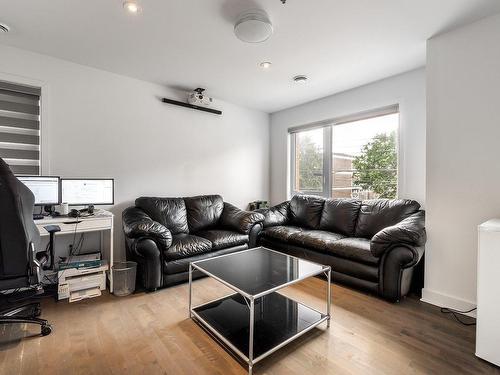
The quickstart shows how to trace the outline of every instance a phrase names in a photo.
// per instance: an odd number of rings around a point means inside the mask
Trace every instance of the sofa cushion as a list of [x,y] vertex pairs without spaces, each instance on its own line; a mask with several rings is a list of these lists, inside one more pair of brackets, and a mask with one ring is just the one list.
[[187,213],[185,203],[182,198],[169,198],[147,197],[141,197],[135,200],[136,207],[140,208],[150,216],[153,220],[158,222],[170,230],[171,234],[188,233]]
[[329,243],[326,247],[326,251],[335,255],[336,256],[361,262],[371,264],[378,264],[379,260],[380,259],[373,256],[370,250],[370,240],[363,238],[344,238],[337,241]]
[[263,230],[260,234],[260,236],[265,237],[276,240],[285,242],[288,241],[291,235],[298,232],[301,232],[303,229],[299,227],[289,226],[273,226],[275,227],[270,227]]
[[257,209],[256,212],[262,213],[265,217],[263,223],[264,229],[271,226],[282,225],[286,225],[288,221],[288,214],[290,202],[286,201],[275,206],[268,208],[261,209]]
[[366,200],[362,202],[356,226],[355,237],[361,237],[371,239],[376,233],[385,228],[396,224],[411,215],[419,211],[420,205],[418,202],[412,200],[402,199],[396,199],[392,200],[384,199],[378,199],[376,200]]
[[353,236],[355,232],[357,218],[361,205],[361,201],[354,199],[326,199],[324,205],[321,217],[319,229],[342,234],[346,236]]
[[231,247],[239,245],[247,244],[249,240],[249,235],[239,233],[234,231],[213,229],[215,230],[209,230],[197,232],[196,236],[202,237],[209,240],[212,244],[212,248],[215,250]]
[[305,230],[291,234],[288,242],[293,244],[320,251],[324,251],[330,244],[336,241],[345,237],[344,235],[334,233],[325,231],[317,230]]
[[164,251],[164,255],[166,260],[174,260],[192,256],[208,252],[212,250],[212,243],[208,240],[204,238],[193,235],[187,234],[178,234],[173,236],[172,245],[168,249]]
[[224,205],[222,197],[218,195],[203,195],[205,196],[188,197],[184,199],[187,211],[187,219],[190,232],[197,232],[204,229],[208,229],[216,226],[223,211]]
[[314,229],[318,229],[325,199],[320,197],[303,195],[296,195],[291,199],[289,208],[290,210],[290,222],[294,225],[305,228]]
[[244,211],[240,209],[229,203],[225,202],[224,207],[222,214],[220,218],[219,225],[228,229],[231,230],[237,231],[244,234],[248,234],[253,226],[264,221],[265,217],[263,214],[253,211]]

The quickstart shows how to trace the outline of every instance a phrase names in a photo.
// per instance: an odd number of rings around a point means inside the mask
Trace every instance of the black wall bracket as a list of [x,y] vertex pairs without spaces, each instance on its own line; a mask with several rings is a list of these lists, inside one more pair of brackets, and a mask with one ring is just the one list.
[[189,108],[196,110],[207,112],[219,115],[222,115],[222,111],[215,109],[194,105],[187,103],[179,101],[166,98],[162,98],[162,102],[170,104],[184,107]]

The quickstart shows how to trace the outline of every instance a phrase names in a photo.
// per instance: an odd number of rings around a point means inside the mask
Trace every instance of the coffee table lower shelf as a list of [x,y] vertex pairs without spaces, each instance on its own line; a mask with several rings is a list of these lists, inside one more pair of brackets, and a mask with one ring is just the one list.
[[[322,313],[289,298],[277,292],[273,292],[254,301],[254,322],[253,355],[252,365],[254,364],[328,319],[328,316]],[[210,332],[245,362],[249,364],[249,353],[250,311],[248,302],[241,294],[236,293],[231,295],[196,307],[191,310],[192,317],[204,328]]]

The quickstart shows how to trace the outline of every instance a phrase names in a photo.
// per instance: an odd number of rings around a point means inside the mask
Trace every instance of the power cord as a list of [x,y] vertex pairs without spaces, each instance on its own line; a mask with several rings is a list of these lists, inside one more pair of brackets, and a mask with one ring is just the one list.
[[452,315],[456,321],[457,321],[463,325],[468,326],[472,326],[476,325],[476,322],[466,322],[460,319],[458,314],[466,314],[471,312],[477,310],[477,307],[466,311],[462,311],[449,308],[441,308],[441,313],[446,314],[452,314]]

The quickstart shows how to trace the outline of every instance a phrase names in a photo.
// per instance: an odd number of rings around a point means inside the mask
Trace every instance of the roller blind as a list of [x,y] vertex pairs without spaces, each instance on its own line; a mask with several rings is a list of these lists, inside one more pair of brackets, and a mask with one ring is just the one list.
[[3,158],[15,174],[26,175],[40,175],[40,96],[41,92],[40,88],[26,86],[0,81],[0,157]]

